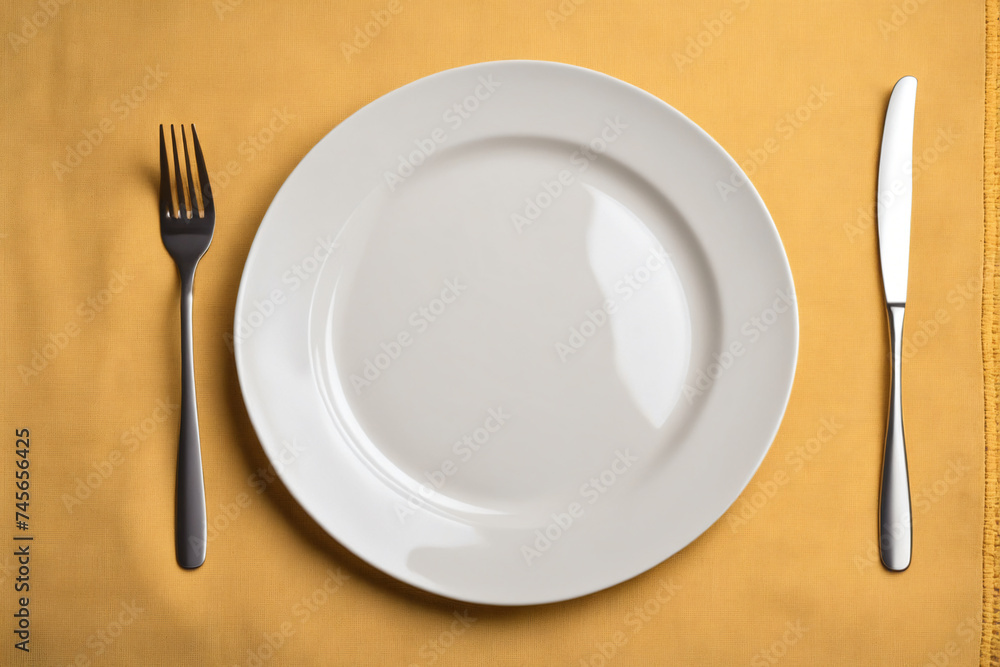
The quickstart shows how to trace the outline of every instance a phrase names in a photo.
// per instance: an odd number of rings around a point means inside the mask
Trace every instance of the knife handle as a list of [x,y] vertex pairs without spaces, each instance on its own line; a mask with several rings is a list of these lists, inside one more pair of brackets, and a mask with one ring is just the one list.
[[902,337],[905,304],[888,304],[887,310],[890,346],[890,393],[879,507],[879,540],[881,560],[884,566],[890,571],[902,571],[908,568],[911,560],[912,540],[911,508],[903,424],[901,381]]

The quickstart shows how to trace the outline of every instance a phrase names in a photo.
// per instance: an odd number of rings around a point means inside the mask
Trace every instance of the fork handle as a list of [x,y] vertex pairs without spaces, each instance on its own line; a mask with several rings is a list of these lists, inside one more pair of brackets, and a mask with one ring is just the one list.
[[889,304],[887,308],[890,345],[890,394],[879,507],[880,527],[880,551],[882,563],[889,571],[900,571],[907,569],[911,561],[912,540],[911,504],[904,437],[901,392],[902,333],[905,304]]
[[179,444],[178,450],[175,505],[175,545],[178,564],[183,568],[192,569],[201,566],[205,562],[207,542],[207,522],[194,375],[192,322],[193,286],[193,270],[188,276],[181,275],[181,333],[182,387]]

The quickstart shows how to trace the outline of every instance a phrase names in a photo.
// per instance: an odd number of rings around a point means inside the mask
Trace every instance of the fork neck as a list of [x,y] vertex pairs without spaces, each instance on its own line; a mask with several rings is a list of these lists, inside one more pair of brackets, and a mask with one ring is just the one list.
[[193,287],[195,271],[197,265],[195,264],[189,266],[178,266],[178,272],[181,284],[181,292],[182,296],[188,296],[189,298],[193,291]]

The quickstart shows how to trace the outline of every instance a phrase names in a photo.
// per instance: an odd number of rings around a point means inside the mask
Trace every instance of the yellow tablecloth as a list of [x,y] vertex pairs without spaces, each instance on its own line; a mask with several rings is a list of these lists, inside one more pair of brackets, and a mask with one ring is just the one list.
[[[0,219],[2,408],[0,497],[7,503],[1,536],[0,663],[52,665],[998,665],[997,552],[997,323],[996,1],[890,0],[810,3],[797,0],[442,2],[351,0],[327,3],[214,0],[147,3],[21,0],[3,3],[0,90]],[[534,608],[489,608],[459,604],[411,590],[354,558],[310,521],[268,468],[242,405],[229,340],[241,268],[266,207],[292,168],[325,133],[365,103],[419,77],[462,64],[508,58],[558,60],[597,69],[651,91],[696,121],[744,165],[774,216],[794,273],[801,315],[801,346],[795,386],[781,431],[753,483],[724,518],[680,554],[630,582],[579,600]],[[882,119],[891,85],[906,73],[918,77],[913,237],[904,388],[915,528],[913,566],[904,574],[888,574],[876,560],[876,510],[885,416],[886,345],[873,218]],[[160,241],[156,214],[157,136],[158,122],[198,123],[220,212],[215,241],[198,272],[195,347],[210,531],[208,562],[196,572],[175,565],[172,521],[179,391],[179,325],[176,272]],[[16,528],[17,429],[29,429],[30,490],[28,529]],[[17,650],[20,598],[27,597],[30,654]]]

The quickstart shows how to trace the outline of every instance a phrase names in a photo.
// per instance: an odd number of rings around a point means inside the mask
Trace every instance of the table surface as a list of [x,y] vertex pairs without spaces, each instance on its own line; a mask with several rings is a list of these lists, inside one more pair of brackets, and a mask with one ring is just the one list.
[[[30,528],[19,531],[11,516],[0,539],[30,536],[30,591],[15,591],[20,564],[12,546],[0,558],[3,613],[12,632],[20,597],[29,597],[30,654],[19,651],[8,631],[0,661],[19,664],[420,665],[833,665],[997,664],[993,621],[996,616],[996,315],[996,3],[879,0],[847,3],[742,0],[660,3],[563,0],[488,3],[345,0],[334,4],[232,0],[148,4],[16,0],[0,7],[6,42],[0,50],[0,152],[2,315],[4,478],[14,484],[17,429],[30,429]],[[366,103],[408,82],[452,66],[507,58],[557,60],[596,69],[650,91],[693,119],[740,162],[771,211],[789,257],[798,295],[801,339],[795,385],[781,430],[751,485],[726,516],[684,551],[634,580],[582,599],[539,607],[505,609],[464,605],[414,591],[353,557],[309,520],[268,466],[243,408],[231,349],[233,311],[243,263],[268,204],[294,166],[329,130]],[[173,559],[173,500],[179,394],[178,286],[175,270],[160,241],[156,216],[157,124],[197,122],[219,209],[215,240],[199,271],[195,307],[195,354],[210,528],[207,564],[195,572],[180,571]],[[893,83],[904,74],[918,77],[911,271],[904,354],[906,427],[915,523],[913,564],[905,574],[889,574],[878,563],[875,512],[885,424],[887,342],[879,279],[874,216],[878,154],[885,107]]]

